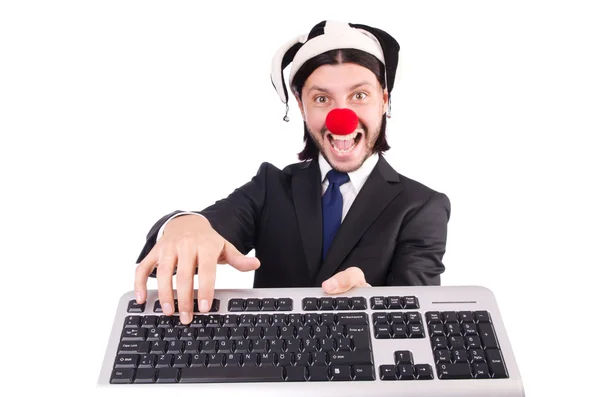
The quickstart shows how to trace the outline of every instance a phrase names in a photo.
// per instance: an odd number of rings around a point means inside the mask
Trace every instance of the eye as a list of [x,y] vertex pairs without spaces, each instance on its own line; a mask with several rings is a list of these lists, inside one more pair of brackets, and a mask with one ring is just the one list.
[[364,92],[358,92],[355,94],[355,98],[359,100],[362,100],[366,98],[367,96],[368,95]]
[[322,103],[320,104],[326,103],[327,99],[325,96],[317,96],[315,99],[315,101],[318,103]]

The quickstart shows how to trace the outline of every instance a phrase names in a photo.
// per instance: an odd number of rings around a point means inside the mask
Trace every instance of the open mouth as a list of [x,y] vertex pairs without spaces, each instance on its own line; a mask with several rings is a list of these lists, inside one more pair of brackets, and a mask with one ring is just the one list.
[[363,134],[362,132],[355,132],[348,135],[336,135],[329,133],[327,136],[328,140],[334,151],[341,154],[345,154],[351,152],[358,144],[362,138]]

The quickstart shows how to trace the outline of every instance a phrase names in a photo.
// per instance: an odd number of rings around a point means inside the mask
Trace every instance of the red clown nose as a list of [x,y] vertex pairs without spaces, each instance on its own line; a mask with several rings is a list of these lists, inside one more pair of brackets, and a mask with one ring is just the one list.
[[347,135],[353,133],[358,125],[358,117],[355,112],[350,109],[346,108],[338,108],[330,111],[326,118],[326,126],[328,130],[332,133],[336,135]]

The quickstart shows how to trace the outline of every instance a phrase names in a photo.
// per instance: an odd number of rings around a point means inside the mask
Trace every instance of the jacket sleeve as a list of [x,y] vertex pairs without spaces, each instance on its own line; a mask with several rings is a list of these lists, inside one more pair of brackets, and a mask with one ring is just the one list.
[[[268,172],[270,164],[262,163],[259,168],[257,174],[248,182],[235,190],[227,197],[200,211],[191,211],[205,216],[216,231],[239,250],[244,255],[253,249],[255,244],[255,230],[261,215],[266,193]],[[185,211],[177,210],[162,217],[152,226],[146,237],[146,242],[136,262],[141,262],[156,244],[159,231],[165,222],[175,215]],[[154,271],[151,276],[155,275]]]
[[401,228],[391,267],[386,279],[386,285],[397,286],[440,285],[440,275],[446,270],[442,260],[446,249],[447,227],[450,216],[451,206],[448,197],[442,193],[435,192],[432,196],[411,216]]

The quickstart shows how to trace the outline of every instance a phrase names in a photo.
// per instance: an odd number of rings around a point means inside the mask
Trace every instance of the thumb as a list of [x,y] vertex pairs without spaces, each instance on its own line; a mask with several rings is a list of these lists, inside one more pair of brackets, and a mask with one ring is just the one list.
[[322,286],[327,293],[334,294],[346,292],[354,287],[358,287],[367,286],[367,285],[363,271],[357,267],[351,267],[338,273],[329,279],[323,282]]
[[240,271],[251,271],[255,270],[260,266],[260,262],[258,258],[252,257],[248,257],[239,252],[232,244],[225,240],[225,243],[220,258],[219,256],[218,264],[229,264],[233,267]]

